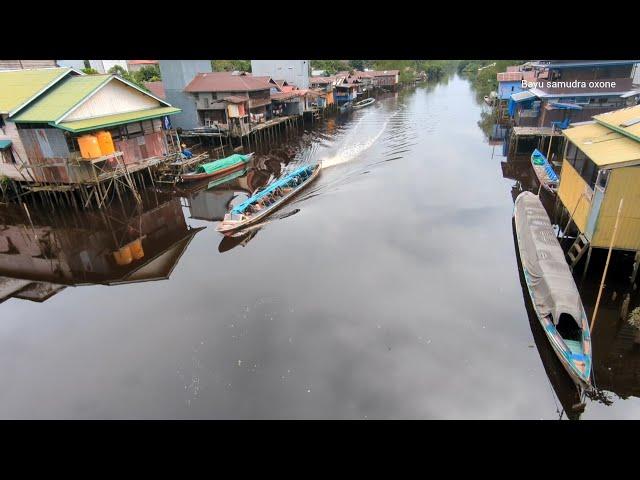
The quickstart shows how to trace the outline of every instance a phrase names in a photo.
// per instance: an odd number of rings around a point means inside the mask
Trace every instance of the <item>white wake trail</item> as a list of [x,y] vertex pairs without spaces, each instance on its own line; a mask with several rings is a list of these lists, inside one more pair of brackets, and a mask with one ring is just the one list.
[[[399,112],[396,111],[387,119],[378,133],[374,136],[361,143],[355,143],[343,148],[335,155],[330,157],[326,157],[321,160],[322,167],[323,169],[347,162],[355,158],[374,144],[382,134],[386,128],[389,122]],[[364,118],[363,116],[347,138],[351,137]],[[344,143],[348,143],[346,139]]]

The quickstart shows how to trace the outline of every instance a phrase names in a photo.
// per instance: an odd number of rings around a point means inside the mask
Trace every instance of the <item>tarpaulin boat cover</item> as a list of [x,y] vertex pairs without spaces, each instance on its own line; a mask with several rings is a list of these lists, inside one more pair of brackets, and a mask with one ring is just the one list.
[[583,309],[580,297],[571,272],[545,209],[536,195],[527,191],[520,194],[515,200],[516,231],[520,248],[522,264],[529,276],[529,288],[531,289],[536,307],[543,316],[551,314],[553,322],[557,325],[561,314],[565,313],[571,316],[580,327]]
[[233,154],[231,156],[208,163],[201,165],[197,168],[196,173],[205,173],[209,174],[217,171],[237,164],[246,162],[250,159],[250,155]]
[[290,186],[291,181],[298,176],[303,181],[310,177],[315,167],[314,165],[305,165],[307,166],[300,167],[284,176],[268,186],[245,201],[232,209],[231,214],[238,214],[243,213],[248,206],[256,202],[269,194],[279,187],[283,187]]

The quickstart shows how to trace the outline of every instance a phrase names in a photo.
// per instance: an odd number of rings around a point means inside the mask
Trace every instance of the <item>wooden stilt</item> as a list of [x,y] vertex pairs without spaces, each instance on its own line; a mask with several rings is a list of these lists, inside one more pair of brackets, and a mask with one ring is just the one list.
[[618,228],[619,220],[623,205],[623,198],[621,198],[618,209],[616,219],[608,253],[602,277],[598,294],[596,301],[590,327],[591,331],[593,331],[594,326],[598,311],[600,301],[609,264]]

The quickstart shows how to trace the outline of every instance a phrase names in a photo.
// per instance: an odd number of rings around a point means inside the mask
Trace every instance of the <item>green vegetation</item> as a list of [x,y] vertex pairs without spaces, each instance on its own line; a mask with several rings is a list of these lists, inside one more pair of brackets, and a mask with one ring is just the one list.
[[[337,60],[311,60],[310,62],[312,70],[326,70],[329,75],[333,75],[339,71],[350,71],[354,69],[349,63],[353,61]],[[358,62],[365,62],[363,61],[355,61]]]
[[142,67],[139,71],[133,72],[129,72],[119,65],[116,65],[109,70],[108,73],[120,76],[122,78],[136,85],[146,91],[150,91],[145,87],[144,82],[152,82],[161,80],[160,70],[158,65],[148,66]]
[[454,60],[379,60],[374,62],[374,68],[377,70],[391,70],[395,69],[400,70],[400,82],[403,83],[412,81],[420,74],[424,72],[428,80],[437,80],[448,74],[454,72],[457,66],[458,62]]
[[339,71],[350,71],[357,70],[362,71],[366,69],[383,70],[400,70],[400,83],[411,82],[423,71],[429,80],[437,80],[450,73],[454,72],[458,62],[450,60],[339,60],[311,60],[311,66],[312,70],[326,70],[329,75],[332,75]]
[[100,73],[96,70],[90,67],[86,67],[82,69],[82,72],[88,75],[95,75]]
[[211,60],[212,71],[219,72],[225,71],[229,72],[234,71],[240,71],[251,72],[251,60]]
[[525,60],[464,60],[459,62],[458,67],[458,73],[471,81],[472,85],[476,91],[478,96],[482,97],[490,94],[491,91],[496,91],[498,86],[497,79],[497,73],[501,72],[505,72],[508,66],[523,64]]

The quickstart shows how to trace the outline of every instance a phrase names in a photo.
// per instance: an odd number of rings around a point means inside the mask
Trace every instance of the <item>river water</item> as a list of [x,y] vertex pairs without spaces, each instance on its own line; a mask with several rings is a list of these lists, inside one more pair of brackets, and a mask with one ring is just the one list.
[[[0,418],[153,418],[524,419],[557,419],[572,402],[572,389],[529,311],[520,278],[512,228],[513,189],[525,183],[503,175],[506,159],[487,140],[478,124],[483,107],[467,80],[454,76],[441,82],[380,97],[373,106],[323,122],[268,152],[261,152],[249,172],[224,184],[170,195],[148,191],[142,211],[122,206],[104,214],[70,215],[3,213],[0,249],[0,276],[34,283],[0,303]],[[594,332],[596,373],[606,386],[595,399],[588,399],[582,418],[638,418],[638,348],[616,344],[622,326],[615,319],[616,306],[605,302],[601,333],[607,337],[598,347],[598,332]],[[214,229],[226,210],[271,177],[302,163],[323,161],[323,172],[312,187],[268,222],[237,238],[224,238]],[[113,253],[123,244],[141,238],[145,256],[116,266]],[[510,167],[530,176],[523,164]],[[38,295],[39,303],[21,297]]]

